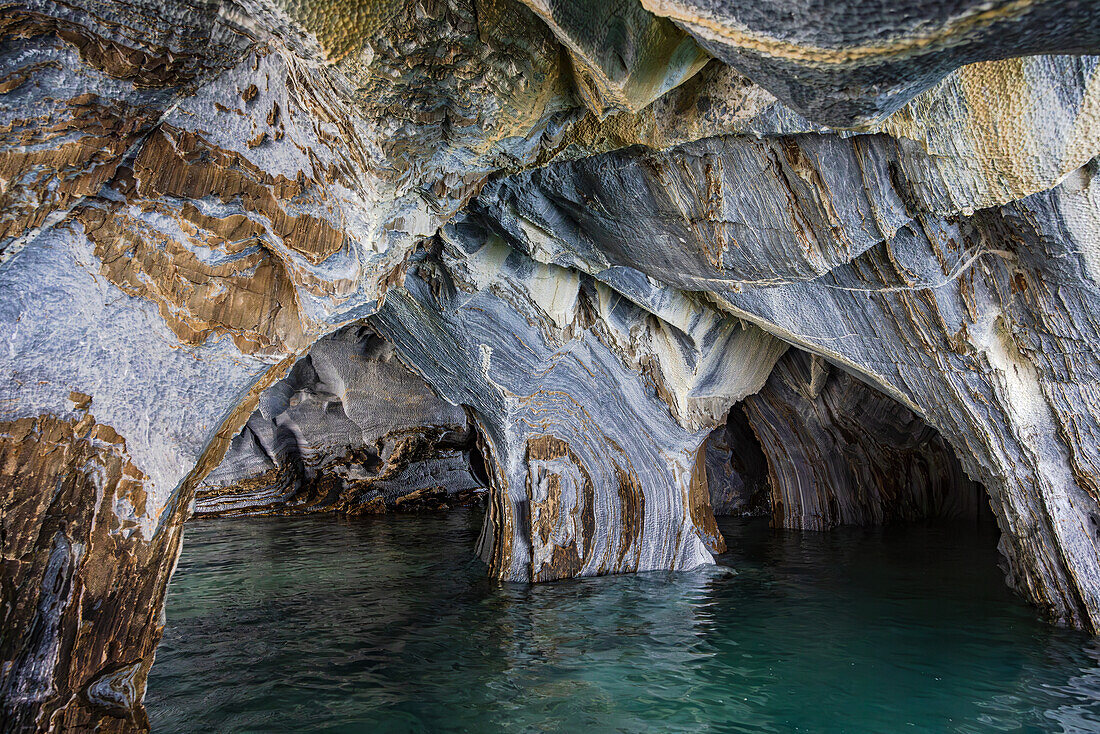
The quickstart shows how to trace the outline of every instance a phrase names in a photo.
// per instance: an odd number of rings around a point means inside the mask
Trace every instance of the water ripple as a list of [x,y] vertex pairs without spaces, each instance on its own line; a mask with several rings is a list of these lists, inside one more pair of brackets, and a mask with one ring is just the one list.
[[874,531],[844,530],[826,534],[774,532],[758,521],[726,521],[722,529],[732,550],[720,559],[726,568],[588,579],[530,586],[490,582],[472,555],[481,517],[464,509],[448,513],[342,521],[327,517],[202,521],[187,526],[184,551],[169,593],[167,630],[150,678],[147,702],[155,732],[488,732],[689,732],[1100,731],[1100,645],[1086,636],[1045,626],[1004,588],[991,534],[968,526],[915,526]]

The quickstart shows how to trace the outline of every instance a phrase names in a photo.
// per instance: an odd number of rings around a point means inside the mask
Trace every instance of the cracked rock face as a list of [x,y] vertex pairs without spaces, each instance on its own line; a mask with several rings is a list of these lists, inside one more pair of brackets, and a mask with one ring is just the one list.
[[[1075,0],[968,2],[771,2],[516,0],[227,0],[217,3],[13,0],[0,13],[0,423],[2,729],[140,731],[144,683],[161,629],[160,609],[188,514],[392,507],[410,487],[459,491],[487,478],[490,494],[480,551],[495,578],[534,581],[709,563],[723,543],[711,510],[743,511],[745,498],[715,456],[747,456],[738,405],[768,458],[786,525],[898,519],[945,507],[944,482],[980,482],[996,517],[1012,585],[1056,622],[1100,630],[1099,335],[1094,314],[1100,312],[1100,86],[1095,9]],[[795,504],[789,483],[811,475],[822,490]],[[833,445],[845,464],[814,459]]]

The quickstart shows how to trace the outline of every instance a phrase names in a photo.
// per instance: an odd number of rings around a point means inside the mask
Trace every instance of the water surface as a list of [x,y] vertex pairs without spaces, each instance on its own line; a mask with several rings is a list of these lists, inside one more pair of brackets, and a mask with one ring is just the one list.
[[472,552],[480,526],[479,512],[459,510],[447,513],[340,520],[329,517],[206,520],[187,525],[182,557],[169,592],[166,632],[148,683],[147,704],[154,732],[323,732],[518,731],[545,732],[697,732],[1100,731],[1100,646],[1083,634],[1047,627],[1003,586],[992,532],[969,526],[915,526],[822,533],[774,532],[762,521],[729,520],[719,523],[732,550],[718,559],[725,568],[587,579],[530,586],[490,582]]

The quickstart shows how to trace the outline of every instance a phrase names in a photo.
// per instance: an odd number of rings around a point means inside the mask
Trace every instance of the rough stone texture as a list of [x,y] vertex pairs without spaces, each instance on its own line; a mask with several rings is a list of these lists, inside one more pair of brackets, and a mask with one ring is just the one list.
[[[76,408],[67,420],[49,415],[4,423],[0,454],[0,502],[4,508],[0,537],[3,549],[2,584],[4,600],[0,652],[6,665],[0,696],[6,729],[45,727],[70,730],[104,724],[107,731],[145,723],[135,705],[142,696],[155,642],[145,628],[160,628],[159,609],[143,606],[144,600],[162,594],[169,575],[159,570],[162,556],[174,554],[179,542],[180,527],[147,539],[136,522],[123,520],[116,508],[124,504],[142,512],[148,500],[144,487],[146,478],[128,457],[125,440],[90,414],[88,396],[73,393]],[[105,617],[100,625],[81,625],[81,618]],[[121,653],[133,661],[120,666],[114,658]],[[54,492],[26,491],[43,486],[54,487]]]
[[[692,4],[672,0],[587,5],[563,0],[430,0],[376,3],[248,0],[218,3],[9,0],[0,5],[0,364],[6,378],[0,404],[12,474],[4,501],[3,668],[7,728],[49,728],[53,716],[106,730],[141,728],[140,689],[159,633],[159,610],[187,506],[270,387],[321,337],[366,318],[406,365],[475,422],[492,485],[483,549],[496,577],[533,580],[704,563],[721,543],[710,514],[705,437],[736,402],[760,388],[788,342],[830,360],[925,418],[989,492],[1016,587],[1059,622],[1100,629],[1097,349],[1100,196],[1091,159],[1100,152],[1100,82],[1096,59],[1070,56],[1096,47],[1091,4],[1066,0],[978,3],[833,3],[817,26],[805,22],[810,3]],[[104,596],[86,574],[117,572],[130,590],[92,618],[60,593],[22,604],[62,575],[92,603]],[[32,623],[42,639],[97,642],[17,649]],[[728,40],[737,23],[756,35],[732,51]],[[824,124],[862,124],[867,135],[829,130]],[[684,30],[721,56],[708,62]],[[101,465],[91,493],[84,470]]]
[[823,124],[848,128],[880,120],[960,66],[974,62],[1046,53],[1090,54],[1100,52],[1100,31],[1095,22],[1095,9],[1088,1],[1032,0],[882,0],[824,3],[813,0],[765,0],[749,3],[732,0],[642,0],[642,4],[655,14],[668,17],[691,33],[707,50],[752,78],[787,104]]
[[778,364],[763,389],[743,402],[746,416],[766,455],[770,476],[772,526],[792,529],[825,530],[840,525],[873,525],[933,518],[980,520],[988,515],[988,501],[981,485],[968,479],[954,454],[935,430],[903,405],[864,384],[850,374],[800,350],[789,350]]
[[591,3],[584,0],[523,0],[526,4],[545,21],[570,55],[576,89],[588,108],[601,118],[611,111],[638,111],[690,77],[706,64],[710,57],[690,37],[667,20],[652,15],[632,0],[611,0],[607,2]]
[[640,281],[617,292],[596,281],[558,267],[536,263],[470,221],[444,228],[440,241],[418,258],[401,291],[392,291],[371,322],[450,402],[470,406],[477,418],[494,489],[481,549],[495,577],[513,580],[537,580],[663,568],[689,568],[708,561],[723,546],[707,501],[705,462],[700,449],[707,430],[723,419],[731,404],[760,388],[785,346],[762,331],[716,312],[691,296]]
[[[99,527],[137,527],[154,552],[94,547],[84,555],[148,577],[133,587],[143,594],[90,621],[93,635],[118,642],[104,648],[106,662],[58,652],[53,698],[68,700],[108,668],[148,670],[160,628],[155,614],[177,554],[179,526],[198,479],[219,463],[230,438],[239,432],[264,387],[280,378],[317,337],[376,308],[381,293],[398,281],[409,250],[472,195],[489,171],[531,159],[574,106],[552,33],[526,9],[512,2],[478,14],[470,3],[395,6],[343,65],[325,62],[324,40],[267,3],[52,3],[4,3],[0,17],[0,308],[4,325],[2,420],[68,418],[72,390],[92,396],[96,419],[119,433],[143,485],[144,503],[109,503]],[[46,583],[46,567],[35,560],[18,586],[4,585],[3,609],[13,609],[17,595]],[[17,728],[50,711],[38,699],[23,697],[1,727]],[[49,496],[54,487],[47,475],[21,470],[17,488],[28,497]],[[71,522],[65,542],[77,545],[103,543],[87,524]],[[16,691],[24,680],[4,649],[3,687]],[[142,721],[139,692],[125,699],[136,708],[105,727]],[[5,614],[5,635],[18,634],[30,621]],[[55,606],[55,628],[77,624],[77,618]],[[32,564],[5,546],[4,563]],[[75,517],[86,510],[82,494],[71,509]],[[46,513],[47,506],[32,502],[21,507]],[[344,27],[339,12],[320,14]],[[20,518],[19,528],[43,521]]]
[[[713,139],[662,154],[640,151],[610,154],[517,176],[482,197],[514,245],[547,260],[582,268],[614,285],[631,262],[650,277],[686,287],[707,285],[716,303],[783,338],[847,367],[925,417],[958,452],[968,473],[986,486],[1004,532],[1002,548],[1012,564],[1014,584],[1059,620],[1091,626],[1099,619],[1095,581],[1098,569],[1093,443],[1077,439],[1096,430],[1088,387],[1097,368],[1094,350],[1069,346],[1096,343],[1090,305],[1096,286],[1091,274],[1097,214],[1090,163],[1056,189],[966,217],[938,214],[942,200],[927,197],[938,169],[924,153],[885,137],[804,136],[761,141]],[[745,170],[754,171],[752,188],[745,185]]]
[[198,485],[194,510],[196,516],[283,514],[335,511],[351,514],[380,513],[390,509],[444,507],[469,501],[484,490],[487,478],[479,477],[470,459],[477,438],[464,410],[441,401],[424,382],[396,359],[390,346],[367,327],[354,324],[318,341],[284,378],[260,394],[258,406],[217,467]]

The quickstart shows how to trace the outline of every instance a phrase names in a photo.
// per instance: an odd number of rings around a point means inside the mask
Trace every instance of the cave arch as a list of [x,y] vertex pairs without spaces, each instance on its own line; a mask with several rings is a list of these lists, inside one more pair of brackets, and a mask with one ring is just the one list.
[[[1016,587],[1058,622],[1100,630],[1100,436],[1096,253],[1097,61],[1065,53],[1095,50],[1095,24],[1084,5],[1044,0],[1033,13],[1001,18],[947,54],[930,46],[912,85],[895,94],[905,59],[838,69],[839,77],[859,81],[835,118],[836,85],[815,83],[792,94],[785,72],[710,61],[685,29],[633,2],[609,49],[584,31],[592,13],[531,12],[541,2],[453,3],[455,13],[396,3],[384,24],[257,4],[253,14],[188,3],[15,2],[4,23],[0,223],[0,309],[5,323],[2,453],[4,715],[81,728],[128,716],[140,728],[140,696],[163,623],[158,616],[190,503],[220,462],[261,398],[324,332],[367,315],[417,371],[479,424],[494,485],[494,575],[512,580],[689,567],[712,557],[699,494],[699,444],[731,401],[757,389],[787,340],[862,374],[934,425],[991,493]],[[962,62],[1026,52],[1056,52],[961,67],[889,120],[876,119]],[[312,470],[298,433],[288,429],[270,442],[290,446],[296,488]],[[398,451],[396,442],[350,462],[381,472]],[[301,506],[328,506],[345,488],[313,487]],[[889,35],[887,3],[865,31]],[[861,121],[875,124],[840,132],[819,124]]]
[[333,512],[349,515],[376,514],[394,510],[437,509],[475,501],[488,490],[478,426],[466,409],[442,401],[427,383],[402,363],[390,344],[365,322],[355,322],[319,339],[283,378],[260,394],[258,404],[220,462],[195,489],[194,517],[281,515]]
[[[740,413],[733,411],[725,429],[727,437],[733,430],[749,447],[730,446],[729,455],[755,473],[741,477],[741,484],[750,489],[761,484],[759,460],[753,449],[765,458],[770,512],[774,528],[826,530],[843,525],[878,525],[932,518],[993,521],[985,489],[966,474],[954,448],[921,416],[842,369],[817,356],[792,348],[781,358],[763,388],[740,403]],[[712,494],[730,490],[729,483],[713,489]],[[739,498],[751,506],[752,496]]]

